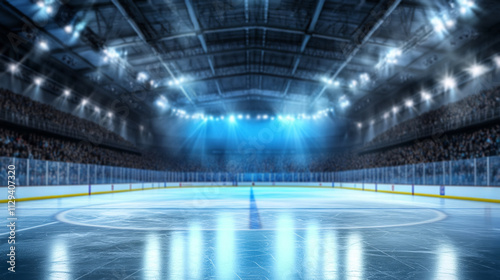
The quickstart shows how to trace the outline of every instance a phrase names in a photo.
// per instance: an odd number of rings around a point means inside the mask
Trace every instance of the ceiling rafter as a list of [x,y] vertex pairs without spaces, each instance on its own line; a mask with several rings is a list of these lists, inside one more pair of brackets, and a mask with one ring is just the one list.
[[314,31],[324,4],[326,0],[318,0],[313,14],[305,35],[304,36],[300,49],[299,54],[294,57],[294,64],[292,68],[291,75],[291,79],[288,79],[286,85],[285,89],[283,93],[283,97],[287,95],[293,78],[300,63],[302,56],[301,56],[304,52],[310,39],[311,39],[311,35]]
[[[160,61],[161,65],[165,68],[172,78],[176,79],[175,75],[170,68],[165,62],[162,58],[157,48],[154,44],[150,43],[150,39],[153,38],[154,30],[151,29],[147,23],[147,20],[138,9],[136,5],[132,1],[128,0],[111,0],[136,33],[139,38],[145,43],[151,46],[151,49],[154,56]],[[193,104],[195,103],[185,89],[181,86],[181,90],[188,100]],[[139,26],[135,19],[141,19],[141,25]],[[126,6],[121,3],[122,1],[126,3]]]
[[[341,66],[337,68],[335,72],[331,77],[332,81],[336,79],[342,71],[351,61],[363,46],[368,42],[371,37],[378,29],[397,7],[401,2],[403,0],[391,0],[392,2],[384,12],[380,14],[380,16],[367,33],[362,35],[360,43],[354,44],[352,50],[350,50],[344,61]],[[317,94],[314,95],[312,99],[311,106],[321,97],[328,87],[328,84],[324,84]]]

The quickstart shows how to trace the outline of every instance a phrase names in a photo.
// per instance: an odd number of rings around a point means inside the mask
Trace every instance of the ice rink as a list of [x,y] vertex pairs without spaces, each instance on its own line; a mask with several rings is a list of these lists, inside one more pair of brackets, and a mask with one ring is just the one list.
[[[500,279],[500,204],[323,188],[259,187],[211,187],[207,188],[174,188],[25,202],[17,203],[16,274],[8,273],[5,261],[8,250],[6,227],[0,233],[0,249],[4,258],[0,279],[447,279]],[[3,204],[3,213],[7,213],[7,205]]]

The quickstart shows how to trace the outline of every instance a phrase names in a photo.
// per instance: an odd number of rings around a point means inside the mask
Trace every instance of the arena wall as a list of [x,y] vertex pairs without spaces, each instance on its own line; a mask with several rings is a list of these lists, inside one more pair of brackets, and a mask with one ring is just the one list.
[[[233,182],[157,182],[153,183],[108,184],[84,185],[58,186],[17,186],[14,194],[17,201],[22,201],[44,199],[49,199],[90,195],[155,189],[160,188],[178,188],[201,187],[246,187],[250,186],[261,187],[270,187],[274,186],[291,187],[314,187],[347,189],[352,190],[422,196],[468,200],[500,203],[500,187],[472,186],[456,186],[422,185],[386,184],[362,183],[324,182],[297,183],[289,182],[278,182],[274,183],[260,182],[238,182],[238,186],[233,186]],[[6,203],[9,194],[7,187],[0,187],[0,203]]]

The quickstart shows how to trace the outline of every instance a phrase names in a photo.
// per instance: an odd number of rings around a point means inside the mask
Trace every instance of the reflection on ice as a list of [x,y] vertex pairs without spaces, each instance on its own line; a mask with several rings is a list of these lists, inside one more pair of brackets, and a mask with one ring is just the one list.
[[189,236],[188,245],[189,247],[188,262],[187,266],[189,270],[189,278],[194,279],[201,279],[203,270],[202,266],[203,262],[204,245],[203,238],[203,233],[200,226],[197,222],[191,225],[189,232]]
[[295,274],[297,268],[295,265],[295,249],[297,245],[295,241],[294,225],[294,221],[292,216],[285,212],[281,212],[276,221],[277,225],[275,233],[275,238],[274,242],[275,246],[274,251],[275,260],[274,271],[274,279],[292,279],[291,275]]
[[458,267],[457,262],[457,254],[456,250],[447,243],[444,243],[439,245],[437,249],[437,266],[435,270],[436,272],[434,279],[441,279],[454,280],[459,279],[457,271]]
[[152,231],[151,233],[147,234],[146,241],[145,239],[146,245],[144,250],[143,267],[143,274],[145,279],[160,279],[161,275],[162,267],[162,245],[160,241],[160,236]]
[[235,243],[234,221],[233,217],[231,213],[221,212],[217,217],[217,227],[218,229],[216,233],[216,259],[215,263],[217,274],[217,279],[233,279],[235,275],[236,262],[237,258]]
[[53,244],[51,246],[50,264],[49,269],[50,267],[49,280],[61,280],[72,279],[70,264],[71,260],[68,255],[67,239],[61,237],[53,240]]
[[324,279],[333,280],[338,278],[338,250],[339,250],[337,242],[336,231],[330,230],[325,233],[324,245],[323,250],[324,250],[323,261],[323,267],[322,265]]
[[347,268],[346,275],[346,279],[351,280],[363,280],[363,248],[362,239],[359,232],[350,232],[347,239],[347,253],[346,264]]
[[304,246],[305,253],[304,266],[306,279],[311,279],[318,278],[316,274],[321,264],[321,260],[320,253],[321,248],[319,243],[319,239],[318,228],[316,221],[312,221],[307,225],[307,229],[305,235],[305,242]]

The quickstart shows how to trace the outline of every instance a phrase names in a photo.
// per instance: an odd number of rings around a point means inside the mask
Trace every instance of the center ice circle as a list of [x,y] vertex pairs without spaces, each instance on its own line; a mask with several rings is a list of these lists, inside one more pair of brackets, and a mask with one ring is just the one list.
[[[221,200],[214,200],[201,206],[196,206],[184,200],[171,201],[155,201],[147,204],[141,203],[123,203],[71,209],[58,214],[57,219],[63,222],[75,225],[102,228],[126,230],[155,231],[180,230],[285,230],[299,230],[313,227],[319,229],[362,229],[412,226],[436,222],[443,219],[447,216],[441,211],[427,208],[406,208],[399,205],[388,205],[381,203],[371,203],[363,208],[359,208],[359,202],[354,205],[352,201],[342,202],[337,201],[333,207],[324,207],[302,208],[299,202],[292,204],[279,200],[266,201],[258,208],[249,206],[248,200],[232,200],[229,204]],[[319,202],[318,206],[325,206]],[[286,205],[295,207],[283,207]]]

